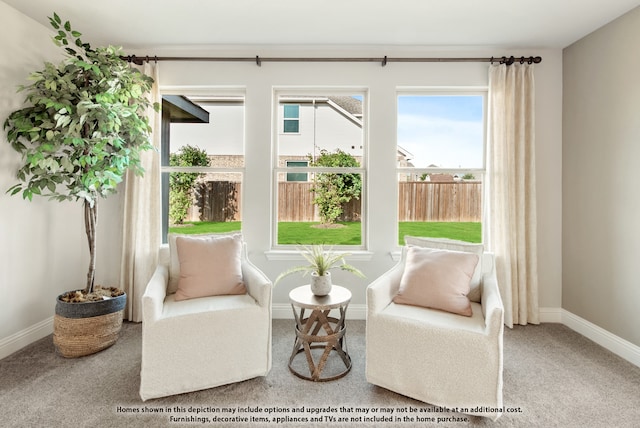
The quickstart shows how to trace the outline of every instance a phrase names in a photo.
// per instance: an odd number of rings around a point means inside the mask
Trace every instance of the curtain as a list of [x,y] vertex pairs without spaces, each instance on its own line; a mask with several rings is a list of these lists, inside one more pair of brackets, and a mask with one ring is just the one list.
[[497,277],[505,310],[505,323],[509,328],[516,324],[539,323],[537,263],[536,189],[535,178],[535,147],[534,88],[533,65],[516,63],[512,65],[491,65],[489,69],[487,179],[485,237],[489,250],[495,254]]
[[[151,140],[156,150],[149,150],[142,153],[141,162],[145,172],[144,177],[136,176],[133,172],[128,171],[125,178],[124,201],[123,241],[120,281],[121,286],[128,295],[125,318],[131,321],[142,322],[141,300],[147,284],[155,269],[158,259],[158,250],[161,243],[160,188],[160,171],[159,158],[161,131],[161,114],[149,108],[149,122],[152,128]],[[154,82],[150,97],[152,103],[162,103],[158,85],[159,77],[159,67],[157,63],[145,63],[142,71],[153,78]]]

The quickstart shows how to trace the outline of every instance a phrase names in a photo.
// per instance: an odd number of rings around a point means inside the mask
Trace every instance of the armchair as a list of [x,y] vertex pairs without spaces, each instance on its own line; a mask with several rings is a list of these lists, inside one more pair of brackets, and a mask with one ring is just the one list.
[[[272,283],[261,271],[248,260],[245,243],[241,243],[240,257],[242,280],[246,288],[246,294],[220,295],[182,299],[176,298],[175,284],[179,274],[180,265],[175,254],[170,254],[169,245],[163,245],[159,251],[159,264],[142,297],[142,354],[140,384],[140,395],[143,400],[200,390],[266,375],[271,369],[271,313]],[[170,236],[170,242],[174,244],[176,238]]]
[[481,274],[478,302],[471,301],[472,316],[465,316],[425,307],[394,303],[393,299],[398,293],[406,262],[408,247],[403,247],[401,261],[367,287],[366,376],[368,382],[412,398],[435,405],[450,408],[458,408],[460,412],[497,419],[502,413],[503,362],[503,308],[496,279],[493,254],[480,252]]

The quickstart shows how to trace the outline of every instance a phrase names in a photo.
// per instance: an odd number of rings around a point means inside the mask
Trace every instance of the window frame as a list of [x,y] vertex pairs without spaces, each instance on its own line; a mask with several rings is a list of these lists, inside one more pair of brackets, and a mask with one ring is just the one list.
[[[481,96],[483,100],[482,135],[482,166],[469,168],[427,167],[396,167],[396,178],[400,183],[400,175],[417,175],[439,173],[443,173],[461,176],[468,173],[480,178],[480,180],[483,184],[483,190],[486,182],[487,170],[486,159],[487,161],[487,147],[488,137],[487,132],[488,114],[488,86],[480,87],[400,87],[396,88],[396,123],[398,122],[399,108],[399,98],[402,96]],[[487,205],[482,201],[481,225],[484,223],[486,216],[485,210]],[[396,229],[395,236],[398,241],[400,240],[399,219],[398,217],[395,223]],[[399,212],[399,207],[400,199],[399,184],[396,188],[397,196],[396,207],[396,213]],[[396,153],[398,150],[398,131],[396,128]],[[484,232],[481,237],[481,242],[484,242]],[[484,189],[482,197],[484,198]]]
[[[269,259],[278,259],[278,253],[286,258],[292,251],[297,249],[296,245],[278,244],[278,179],[295,168],[297,173],[308,173],[309,180],[317,173],[356,173],[361,175],[362,187],[360,198],[361,208],[361,240],[360,245],[332,245],[333,250],[340,251],[359,252],[363,253],[368,251],[368,240],[367,236],[368,226],[367,204],[368,186],[367,172],[368,168],[368,122],[366,118],[368,114],[368,103],[369,92],[367,88],[359,87],[350,88],[310,87],[301,88],[291,87],[274,87],[272,94],[272,108],[275,113],[281,104],[280,98],[290,98],[311,96],[319,98],[339,95],[358,96],[362,97],[362,132],[361,136],[362,158],[360,167],[315,167],[311,166],[303,167],[294,167],[280,166],[279,137],[282,133],[278,131],[274,133],[272,143],[272,204],[271,241]],[[279,114],[274,114],[274,120],[279,121]]]
[[[245,159],[242,167],[174,167],[169,165],[170,151],[170,139],[161,138],[160,157],[161,195],[161,241],[164,245],[168,242],[169,224],[169,174],[175,172],[221,173],[234,174],[240,174],[242,184],[245,180],[246,153],[246,125],[245,114],[243,111],[243,116],[242,155]],[[246,109],[246,89],[242,87],[233,88],[227,87],[220,88],[216,87],[178,87],[161,87],[160,90],[161,95],[182,95],[187,97],[197,104],[197,100],[206,102],[207,99],[224,98],[241,98],[243,109]],[[244,203],[241,199],[240,204],[244,207]],[[162,133],[167,132],[163,127]],[[242,192],[243,199],[245,192]]]

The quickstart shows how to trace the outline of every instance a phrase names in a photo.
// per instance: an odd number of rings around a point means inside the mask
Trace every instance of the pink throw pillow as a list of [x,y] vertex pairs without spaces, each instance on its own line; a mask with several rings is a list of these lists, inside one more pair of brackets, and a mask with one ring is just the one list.
[[174,297],[176,301],[208,296],[245,294],[247,292],[242,276],[241,261],[242,241],[240,235],[229,236],[187,237],[180,236],[175,239],[180,267],[180,275],[177,290]]
[[405,269],[402,276],[398,293],[393,299],[395,303],[419,306],[441,310],[470,317],[472,313],[470,301],[467,296],[470,289],[470,282],[479,259],[477,255],[464,252],[415,247],[410,246],[407,251]]

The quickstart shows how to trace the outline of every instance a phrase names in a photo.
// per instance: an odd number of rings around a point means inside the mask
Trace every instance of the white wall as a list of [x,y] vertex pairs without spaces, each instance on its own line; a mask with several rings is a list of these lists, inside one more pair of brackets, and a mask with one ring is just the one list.
[[[487,86],[487,63],[389,64],[385,67],[375,63],[264,63],[259,67],[252,63],[166,63],[161,64],[161,84],[165,87],[222,85],[228,89],[243,87],[246,93],[246,174],[244,184],[244,232],[249,242],[251,259],[273,279],[287,267],[300,261],[269,261],[264,253],[270,249],[271,160],[273,89],[291,86],[341,88],[368,91],[368,126],[365,130],[369,138],[368,216],[370,261],[352,261],[365,271],[369,280],[358,280],[336,273],[336,281],[350,287],[354,293],[353,304],[364,305],[366,283],[393,265],[389,252],[396,247],[396,145],[395,100],[397,87],[430,86]],[[18,157],[0,135],[0,257],[0,292],[13,298],[0,300],[0,350],[9,350],[50,331],[55,296],[63,291],[82,287],[87,261],[80,205],[50,203],[43,199],[29,203],[4,194],[4,190],[14,183],[13,174],[18,164]],[[536,66],[538,202],[540,303],[542,307],[559,308],[561,303],[561,158],[562,63],[560,50],[511,51],[501,52],[482,50],[446,52],[411,48],[309,48],[298,51],[286,48],[269,52],[263,48],[235,49],[221,47],[216,51],[180,51],[128,52],[132,54],[182,55],[279,56],[285,53],[294,56],[462,56],[541,55],[544,61]],[[46,29],[0,2],[0,32],[3,42],[0,51],[0,116],[2,120],[22,103],[22,95],[15,95],[15,89],[30,71],[40,68],[42,58],[55,58],[56,52]],[[109,284],[117,283],[121,248],[121,198],[116,196],[102,203],[97,281]],[[301,281],[291,277],[275,289],[274,303],[286,305],[288,291]]]
[[[0,138],[0,243],[0,292],[3,297],[0,301],[0,340],[34,325],[52,316],[55,302],[55,296],[74,284],[74,275],[82,273],[78,266],[82,262],[81,249],[81,212],[75,205],[51,203],[44,199],[35,199],[30,203],[17,196],[11,197],[5,193],[6,189],[16,183],[15,176],[19,163],[19,155],[10,146],[3,131]],[[58,50],[50,40],[50,32],[3,3],[0,3],[0,37],[3,41],[0,59],[0,116],[3,123],[9,113],[21,106],[24,94],[16,94],[17,85],[27,83],[26,78],[30,72],[41,68],[43,60],[57,60]]]
[[[271,207],[271,164],[271,145],[274,138],[272,116],[274,90],[294,87],[307,88],[320,86],[329,89],[345,89],[367,92],[368,125],[364,128],[369,138],[368,160],[369,164],[367,212],[369,220],[368,247],[372,254],[369,261],[351,260],[369,277],[366,281],[335,272],[335,282],[348,286],[354,294],[353,304],[365,304],[365,285],[394,264],[389,253],[397,243],[395,196],[397,192],[396,163],[396,92],[399,87],[446,86],[487,87],[487,63],[389,63],[385,68],[377,63],[263,63],[260,68],[254,63],[163,62],[160,73],[161,87],[176,93],[197,94],[207,87],[244,88],[246,95],[245,105],[246,129],[246,174],[244,179],[243,230],[249,245],[251,259],[273,279],[287,267],[300,261],[270,261],[265,254],[270,248]],[[544,61],[536,67],[537,120],[536,124],[539,195],[538,199],[540,306],[559,308],[561,301],[561,127],[562,66],[560,50],[536,50],[522,55],[540,54]],[[348,48],[314,49],[297,52],[292,48],[267,51],[263,48],[216,51],[189,51],[191,55],[283,56],[287,54],[293,56],[445,56],[441,51],[431,52],[415,49],[383,49],[368,48],[353,50]],[[277,286],[274,292],[274,304],[287,304],[288,291],[305,280],[291,276]],[[501,56],[502,52],[477,50],[470,52],[447,52],[453,56]],[[186,55],[184,51],[157,50],[154,55]],[[135,55],[146,55],[151,53],[131,51]],[[514,50],[503,54],[520,54]]]
[[[88,254],[80,204],[50,202],[44,198],[34,197],[33,202],[24,201],[20,196],[9,196],[5,191],[16,182],[15,176],[20,160],[18,153],[11,148],[3,131],[0,135],[0,296],[0,358],[51,332],[51,320],[54,313],[55,297],[65,291],[84,287],[88,258]],[[44,60],[58,61],[59,50],[50,39],[51,34],[47,29],[4,3],[0,2],[0,111],[0,120],[3,124],[7,116],[22,105],[24,94],[16,93],[17,85],[29,83],[25,80],[30,72],[41,69]],[[108,241],[101,244],[99,262],[105,267],[97,280],[117,280],[119,273],[120,242],[118,234],[112,233]],[[103,203],[101,231],[112,226],[118,233],[121,229],[116,225],[109,225],[109,217],[118,221],[119,216],[111,214],[119,210],[119,200]]]
[[640,282],[637,269],[640,252],[640,196],[638,175],[640,168],[640,82],[638,72],[640,65],[640,7],[564,49],[563,211],[563,273],[562,308],[640,347]]

